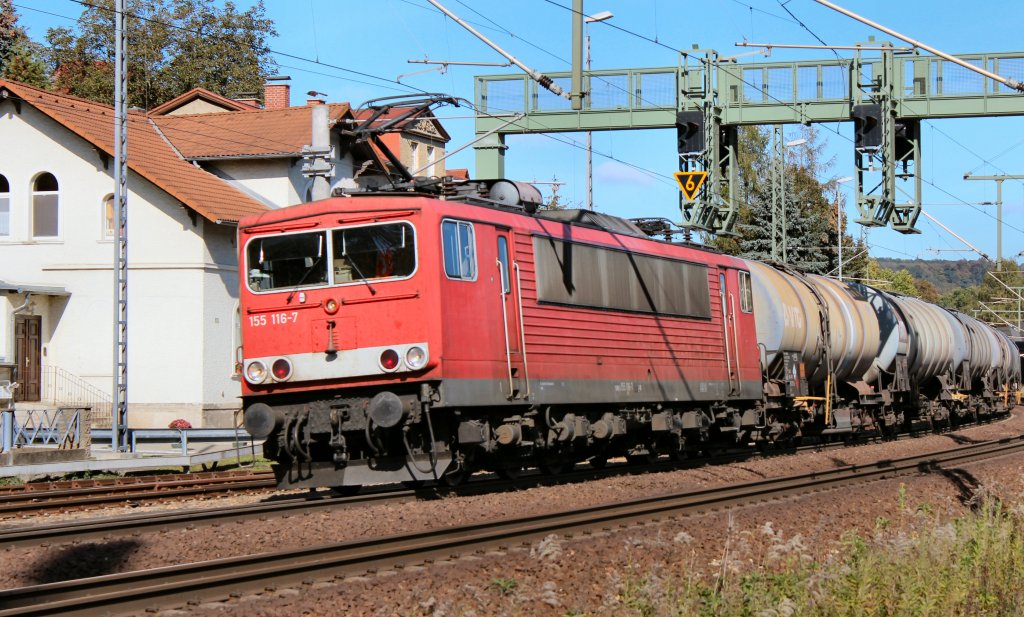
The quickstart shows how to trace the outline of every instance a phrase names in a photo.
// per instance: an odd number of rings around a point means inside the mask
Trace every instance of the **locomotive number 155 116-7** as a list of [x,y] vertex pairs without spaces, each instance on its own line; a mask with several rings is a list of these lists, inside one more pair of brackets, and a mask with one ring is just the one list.
[[283,312],[266,314],[252,315],[249,316],[249,325],[252,327],[260,327],[270,325],[284,325],[297,322],[298,312],[295,311],[291,312]]

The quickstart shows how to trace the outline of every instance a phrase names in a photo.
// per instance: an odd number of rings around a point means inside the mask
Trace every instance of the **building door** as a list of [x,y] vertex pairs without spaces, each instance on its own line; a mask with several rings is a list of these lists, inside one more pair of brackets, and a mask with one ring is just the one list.
[[16,380],[19,384],[19,388],[15,392],[16,401],[39,401],[41,392],[41,316],[15,315],[15,361],[17,368],[17,375]]

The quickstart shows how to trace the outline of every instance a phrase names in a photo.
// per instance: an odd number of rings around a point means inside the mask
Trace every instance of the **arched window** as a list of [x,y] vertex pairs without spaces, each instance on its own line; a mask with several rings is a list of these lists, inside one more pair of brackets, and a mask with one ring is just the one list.
[[32,222],[33,237],[42,238],[59,237],[60,233],[59,218],[58,182],[52,173],[45,172],[37,176],[33,184],[32,203],[33,203]]
[[115,211],[114,194],[108,194],[103,200],[102,208],[103,224],[103,238],[113,238],[116,234]]
[[10,192],[9,183],[7,179],[4,175],[0,174],[0,237],[6,237],[10,235]]

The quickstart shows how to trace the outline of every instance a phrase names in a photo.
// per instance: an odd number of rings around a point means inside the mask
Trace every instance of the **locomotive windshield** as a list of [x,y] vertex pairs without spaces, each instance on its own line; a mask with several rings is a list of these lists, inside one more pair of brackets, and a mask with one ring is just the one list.
[[327,249],[325,232],[313,232],[256,238],[247,246],[248,286],[255,291],[323,285],[327,280]]
[[408,277],[414,272],[416,265],[414,236],[412,226],[407,223],[398,223],[336,229],[332,232],[333,252],[333,272],[335,284],[342,284],[347,282],[390,278]]
[[412,224],[402,222],[342,228],[328,232],[322,231],[256,238],[247,246],[247,267],[249,288],[255,291],[262,291],[345,284],[384,279],[410,277],[416,269],[415,238]]

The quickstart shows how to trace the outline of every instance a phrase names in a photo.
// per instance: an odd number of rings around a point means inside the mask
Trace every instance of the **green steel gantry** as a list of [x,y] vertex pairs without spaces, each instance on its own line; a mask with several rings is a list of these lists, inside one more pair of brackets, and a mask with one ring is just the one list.
[[[870,41],[871,51],[857,50],[853,58],[792,62],[738,63],[721,58],[716,51],[696,48],[681,54],[677,67],[591,71],[584,75],[582,111],[573,111],[569,101],[541,88],[525,74],[488,75],[475,78],[476,134],[494,133],[477,143],[477,177],[504,177],[505,134],[672,128],[679,130],[680,171],[708,171],[708,178],[697,201],[682,203],[682,225],[720,235],[731,233],[738,213],[738,126],[855,121],[854,157],[859,224],[891,227],[903,233],[919,233],[915,226],[921,207],[921,119],[1024,115],[1024,94],[944,59]],[[1024,52],[965,54],[956,57],[999,74],[1024,80]],[[571,72],[546,74],[563,89],[570,88]],[[501,128],[515,113],[525,117]]]

